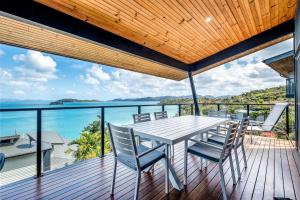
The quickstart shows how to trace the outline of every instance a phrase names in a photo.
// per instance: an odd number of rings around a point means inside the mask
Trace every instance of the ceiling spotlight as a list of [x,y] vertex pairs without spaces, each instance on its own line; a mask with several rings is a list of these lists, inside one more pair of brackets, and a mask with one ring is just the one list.
[[212,17],[207,17],[205,21],[208,22],[210,22],[212,19]]

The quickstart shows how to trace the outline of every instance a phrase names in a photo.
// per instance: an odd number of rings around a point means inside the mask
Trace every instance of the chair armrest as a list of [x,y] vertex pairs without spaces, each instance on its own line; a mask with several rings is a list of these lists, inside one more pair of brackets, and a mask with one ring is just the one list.
[[223,150],[223,148],[221,147],[210,143],[199,141],[192,139],[187,139],[193,142],[207,146],[218,149],[219,150]]
[[139,158],[146,155],[147,154],[156,150],[159,148],[160,148],[166,144],[161,144],[153,148],[138,155],[136,156]]
[[226,138],[226,135],[219,133],[210,132],[209,130],[208,134],[215,136],[219,136],[225,138]]
[[258,126],[263,124],[263,122],[257,121],[249,121],[249,126]]

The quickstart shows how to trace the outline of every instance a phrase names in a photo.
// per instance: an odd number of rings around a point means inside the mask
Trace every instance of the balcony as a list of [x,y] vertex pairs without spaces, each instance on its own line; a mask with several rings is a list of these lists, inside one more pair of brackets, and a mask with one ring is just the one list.
[[[65,199],[84,198],[99,198],[104,199],[110,197],[110,189],[112,174],[113,157],[112,153],[105,153],[105,120],[101,120],[101,150],[100,157],[76,162],[74,157],[67,159],[60,158],[57,154],[50,156],[50,165],[45,166],[45,152],[47,148],[43,143],[47,137],[59,142],[59,137],[50,132],[41,132],[42,154],[33,154],[41,164],[39,167],[34,158],[31,165],[7,171],[1,172],[1,199],[28,198]],[[233,199],[256,197],[263,197],[267,199],[274,197],[282,197],[296,199],[300,197],[299,190],[295,189],[300,185],[297,168],[297,156],[295,156],[294,140],[279,139],[267,137],[255,136],[251,145],[249,135],[246,139],[246,153],[248,161],[248,168],[243,170],[241,179],[235,187],[233,187],[228,162],[224,166],[227,189]],[[184,190],[179,192],[171,187],[170,199],[187,199],[204,198],[217,199],[221,198],[220,178],[217,165],[212,163],[204,164],[205,170],[201,171],[199,158],[189,155],[188,185]],[[194,113],[193,104],[149,105],[107,106],[87,107],[61,107],[37,108],[11,109],[1,109],[2,114],[13,112],[37,112],[36,126],[43,130],[42,124],[47,120],[47,115],[42,115],[51,109],[60,112],[71,110],[91,109],[101,113],[101,119],[113,118],[107,111],[111,109],[131,109],[133,113],[152,110],[168,110],[174,116],[190,115]],[[166,198],[164,191],[164,172],[162,164],[156,164],[154,172],[143,173],[140,194],[140,199],[157,199]],[[253,118],[260,114],[267,115],[273,105],[269,104],[200,104],[204,115],[210,110],[227,110],[231,112],[231,116],[235,117],[237,112],[241,112]],[[120,165],[118,172],[115,199],[131,199],[133,194],[135,175],[128,169]],[[179,179],[183,180],[183,151],[184,147],[181,142],[175,146],[175,156],[172,161]],[[285,128],[288,133],[294,131],[294,124],[290,120],[294,114],[292,104],[286,111],[280,122]],[[31,149],[36,153],[37,139],[33,138]],[[34,178],[37,173],[43,173],[42,177]],[[132,119],[128,118],[128,123],[132,123]],[[244,162],[240,162],[242,169]]]
[[[226,110],[234,120],[238,113],[253,119],[267,115],[272,105],[246,104],[199,104],[193,76],[291,38],[293,42],[291,62],[294,66],[289,66],[295,80],[287,84],[295,87],[295,98],[293,104],[287,107],[278,126],[285,129],[286,137],[274,138],[271,130],[265,137],[254,135],[252,140],[247,134],[245,143],[248,168],[244,169],[241,161],[242,177],[234,187],[228,161],[224,166],[226,190],[231,199],[300,199],[299,157],[300,141],[300,94],[299,90],[300,70],[300,16],[299,1],[295,0],[267,3],[263,0],[247,1],[103,1],[91,0],[87,1],[7,0],[0,3],[0,43],[77,59],[177,81],[189,80],[194,104],[164,105],[144,105],[122,106],[122,109],[134,109],[126,116],[122,116],[121,124],[132,123],[130,114],[143,112],[151,107],[163,111],[173,105],[172,112],[175,116],[196,115],[193,119],[198,119],[200,114],[205,116],[208,110]],[[30,118],[30,125],[33,131],[21,136],[16,132],[15,136],[1,138],[1,146],[7,158],[0,175],[0,199],[133,199],[135,174],[120,165],[118,169],[115,194],[112,198],[109,191],[111,184],[113,165],[113,156],[110,151],[106,123],[113,122],[113,117],[119,114],[109,114],[111,110],[121,108],[110,106],[71,107],[20,108],[0,109],[0,116],[17,112],[26,113],[18,122],[26,124],[25,117]],[[197,157],[188,155],[188,183],[186,187],[177,189],[170,186],[170,193],[166,194],[164,188],[164,179],[165,173],[161,164],[155,165],[153,172],[143,173],[139,199],[217,199],[226,198],[223,185],[222,195],[218,166],[209,162],[202,165]],[[78,143],[72,143],[70,139],[62,137],[50,129],[56,123],[66,122],[66,128],[73,128],[72,116],[81,115],[82,109],[94,111],[85,116],[84,124],[91,119],[98,119],[94,125],[98,129],[91,139],[96,150],[82,159],[66,152],[78,150]],[[185,149],[182,142],[175,145],[175,154],[171,161],[172,165],[179,181],[183,181],[183,160]],[[77,112],[61,118],[55,118],[54,112],[72,111]],[[218,87],[230,87],[233,83],[225,82]],[[166,146],[176,144],[172,139]],[[194,134],[198,134],[199,129],[192,129]],[[232,72],[232,79],[239,73]],[[181,129],[174,134],[185,132]],[[278,71],[286,71],[286,66]],[[169,169],[170,173],[174,178],[173,171]],[[13,80],[13,76],[5,75]],[[79,137],[78,133],[72,139]],[[223,160],[219,158],[221,166]]]

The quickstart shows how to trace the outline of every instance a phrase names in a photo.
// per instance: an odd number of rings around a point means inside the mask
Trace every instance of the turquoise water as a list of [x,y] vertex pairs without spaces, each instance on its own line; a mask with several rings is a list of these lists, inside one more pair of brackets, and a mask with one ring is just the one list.
[[[96,119],[101,113],[101,109],[75,109],[71,110],[51,110],[42,112],[42,131],[53,131],[58,133],[65,138],[70,140],[78,137],[83,128]],[[21,111],[19,112],[0,112],[0,136],[12,135],[16,133],[21,134],[36,132],[36,111]],[[133,101],[131,102],[120,102],[114,101],[108,102],[68,103],[61,105],[49,106],[50,101],[17,101],[15,102],[0,102],[0,108],[22,108],[55,107],[82,106],[108,106],[131,105],[151,105],[159,103],[154,101],[140,102]],[[105,122],[110,122],[119,125],[133,123],[132,118],[132,114],[137,113],[139,109],[136,107],[126,107],[122,108],[105,108]],[[161,111],[161,106],[148,106],[140,108],[142,112],[150,112],[153,119],[153,112],[157,111]],[[169,116],[175,116],[178,112],[178,106],[165,106],[165,110],[168,111]]]

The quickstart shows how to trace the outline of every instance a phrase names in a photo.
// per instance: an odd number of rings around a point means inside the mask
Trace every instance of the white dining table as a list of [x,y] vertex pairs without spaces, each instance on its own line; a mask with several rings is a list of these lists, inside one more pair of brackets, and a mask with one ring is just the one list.
[[[205,133],[209,130],[216,127],[221,125],[229,121],[229,118],[221,118],[201,116],[179,116],[181,117],[176,117],[150,121],[139,123],[126,125],[126,127],[133,128],[135,134],[144,138],[147,138],[158,143],[165,143],[168,149],[170,145],[173,145],[182,142],[189,138]],[[169,162],[169,178],[171,183],[175,189],[180,190],[183,188],[183,185],[179,179],[170,161]]]

